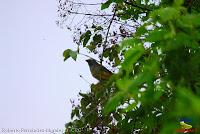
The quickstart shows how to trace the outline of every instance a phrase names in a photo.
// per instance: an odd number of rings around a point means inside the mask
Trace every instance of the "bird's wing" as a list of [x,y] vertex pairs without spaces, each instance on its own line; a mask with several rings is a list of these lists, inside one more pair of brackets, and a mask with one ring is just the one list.
[[103,72],[105,72],[111,75],[112,73],[113,75],[113,73],[103,66],[102,67]]

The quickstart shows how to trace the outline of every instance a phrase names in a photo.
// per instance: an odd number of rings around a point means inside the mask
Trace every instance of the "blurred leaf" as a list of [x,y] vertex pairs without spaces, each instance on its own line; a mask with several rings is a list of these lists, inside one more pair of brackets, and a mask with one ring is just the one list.
[[136,34],[135,32],[136,36],[140,36],[146,33],[147,33],[148,30],[146,29],[146,25],[142,25],[144,26],[139,27],[136,32]]
[[124,92],[118,92],[117,94],[108,101],[104,109],[104,113],[105,115],[111,112],[115,111],[116,107],[119,106],[119,105],[121,101],[125,96],[123,95],[125,95]]
[[123,63],[122,64],[122,69],[126,70],[127,72],[131,72],[133,70],[133,66],[142,55],[144,53],[144,49],[142,45],[141,44],[137,44],[139,45],[129,49],[125,54],[125,59]]
[[113,114],[114,118],[118,121],[121,120],[121,114],[115,113]]
[[172,122],[169,120],[168,122],[167,120],[165,124],[164,122],[164,125],[160,133],[161,134],[176,134],[176,130],[178,129],[178,123],[177,122],[179,121],[175,122],[176,121]]
[[156,29],[154,30],[148,33],[150,34],[146,37],[146,41],[149,42],[155,42],[167,39],[169,36],[167,36],[171,33],[170,32],[165,30]]
[[124,92],[126,92],[128,89],[130,85],[133,81],[133,79],[128,78],[125,78],[117,80],[116,85],[117,83],[117,87],[120,88],[118,89]]
[[142,44],[138,44],[142,42],[138,39],[134,38],[130,38],[128,39],[124,39],[121,43],[122,48],[123,47],[132,46],[133,47],[139,45],[137,44],[141,45]]
[[114,2],[118,4],[122,3],[124,1],[122,0],[111,0]]
[[177,6],[181,6],[184,2],[184,0],[174,0],[174,5]]
[[188,115],[189,116],[194,114],[198,116],[200,116],[200,98],[196,96],[193,94],[192,94],[191,90],[183,87],[178,87],[177,92],[178,97],[177,98],[177,106],[176,108],[178,113],[185,115]]
[[130,111],[136,108],[137,107],[137,103],[135,102],[131,103],[133,104],[128,105],[128,107],[123,110],[126,112]]
[[151,16],[155,17],[153,18],[159,17],[160,18],[162,22],[166,22],[172,20],[176,20],[180,15],[179,8],[167,7],[165,8],[161,8],[157,10],[155,10],[155,11],[151,13]]

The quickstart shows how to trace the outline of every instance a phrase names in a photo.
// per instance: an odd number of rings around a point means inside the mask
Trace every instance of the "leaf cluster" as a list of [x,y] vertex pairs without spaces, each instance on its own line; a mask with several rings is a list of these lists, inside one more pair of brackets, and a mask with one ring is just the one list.
[[[93,54],[97,48],[103,48],[103,52],[100,53],[105,61],[106,58],[110,63],[114,63],[112,67],[117,67],[118,71],[107,81],[103,81],[91,86],[91,91],[86,94],[80,93],[81,99],[79,104],[75,106],[72,112],[72,121],[66,125],[67,130],[81,129],[83,133],[133,133],[137,132],[146,134],[151,133],[156,134],[161,133],[163,134],[176,133],[176,130],[180,127],[179,120],[186,117],[192,119],[192,124],[196,131],[192,133],[198,133],[200,121],[200,48],[200,13],[196,6],[195,2],[191,3],[181,0],[173,1],[167,0],[163,0],[159,3],[153,2],[147,0],[143,1],[138,0],[134,1],[108,0],[100,6],[103,11],[115,4],[117,18],[121,21],[132,21],[136,27],[135,31],[130,35],[125,33],[125,38],[118,38],[115,32],[114,39],[119,39],[119,42],[112,43],[106,42],[109,45],[104,48],[104,43],[106,37],[102,33],[106,31],[103,26],[96,25],[90,28],[79,37],[84,49],[85,48],[89,49]],[[73,52],[67,50],[65,58],[70,56],[73,58]],[[134,22],[140,22],[139,26]],[[97,30],[90,30],[99,27]],[[68,132],[73,134],[73,131]],[[102,32],[96,33],[98,31]]]

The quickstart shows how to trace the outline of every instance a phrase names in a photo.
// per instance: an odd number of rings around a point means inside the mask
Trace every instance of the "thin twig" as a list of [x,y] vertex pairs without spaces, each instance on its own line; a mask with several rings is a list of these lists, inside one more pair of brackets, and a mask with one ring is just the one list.
[[130,37],[133,37],[132,34],[127,35],[125,34],[115,34],[117,35],[112,35],[107,37],[128,37],[126,38]]
[[105,16],[113,16],[113,14],[94,14],[88,13],[74,12],[69,10],[67,11],[68,13],[77,14],[91,16],[102,16],[100,17]]
[[80,74],[79,73],[79,77],[83,79],[84,81],[90,85],[92,84],[90,83]]
[[123,22],[116,20],[112,20],[116,22],[115,23],[123,25],[134,28],[137,28],[137,26],[134,26],[127,23],[123,23]]
[[109,32],[113,21],[116,14],[116,10],[117,11],[115,7],[114,12],[114,13],[110,21],[107,31],[105,39],[103,46],[103,50],[102,55],[100,60],[101,66],[102,64],[103,58],[103,54],[105,50],[108,37]]
[[80,24],[82,23],[85,18],[85,16],[83,16],[81,20],[82,21],[80,21],[73,27],[78,27],[78,25],[81,26]]
[[72,4],[81,5],[92,5],[90,6],[97,5],[101,5],[103,3],[88,3],[76,2],[71,1],[67,0],[67,2],[71,2]]

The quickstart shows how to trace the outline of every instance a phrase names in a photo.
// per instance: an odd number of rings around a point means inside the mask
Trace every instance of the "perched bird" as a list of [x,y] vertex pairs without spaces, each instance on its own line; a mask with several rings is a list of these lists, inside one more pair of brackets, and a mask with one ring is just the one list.
[[96,62],[97,61],[93,59],[90,59],[86,60],[90,68],[90,69],[92,76],[100,81],[103,80],[108,80],[113,73],[107,69],[103,66]]

